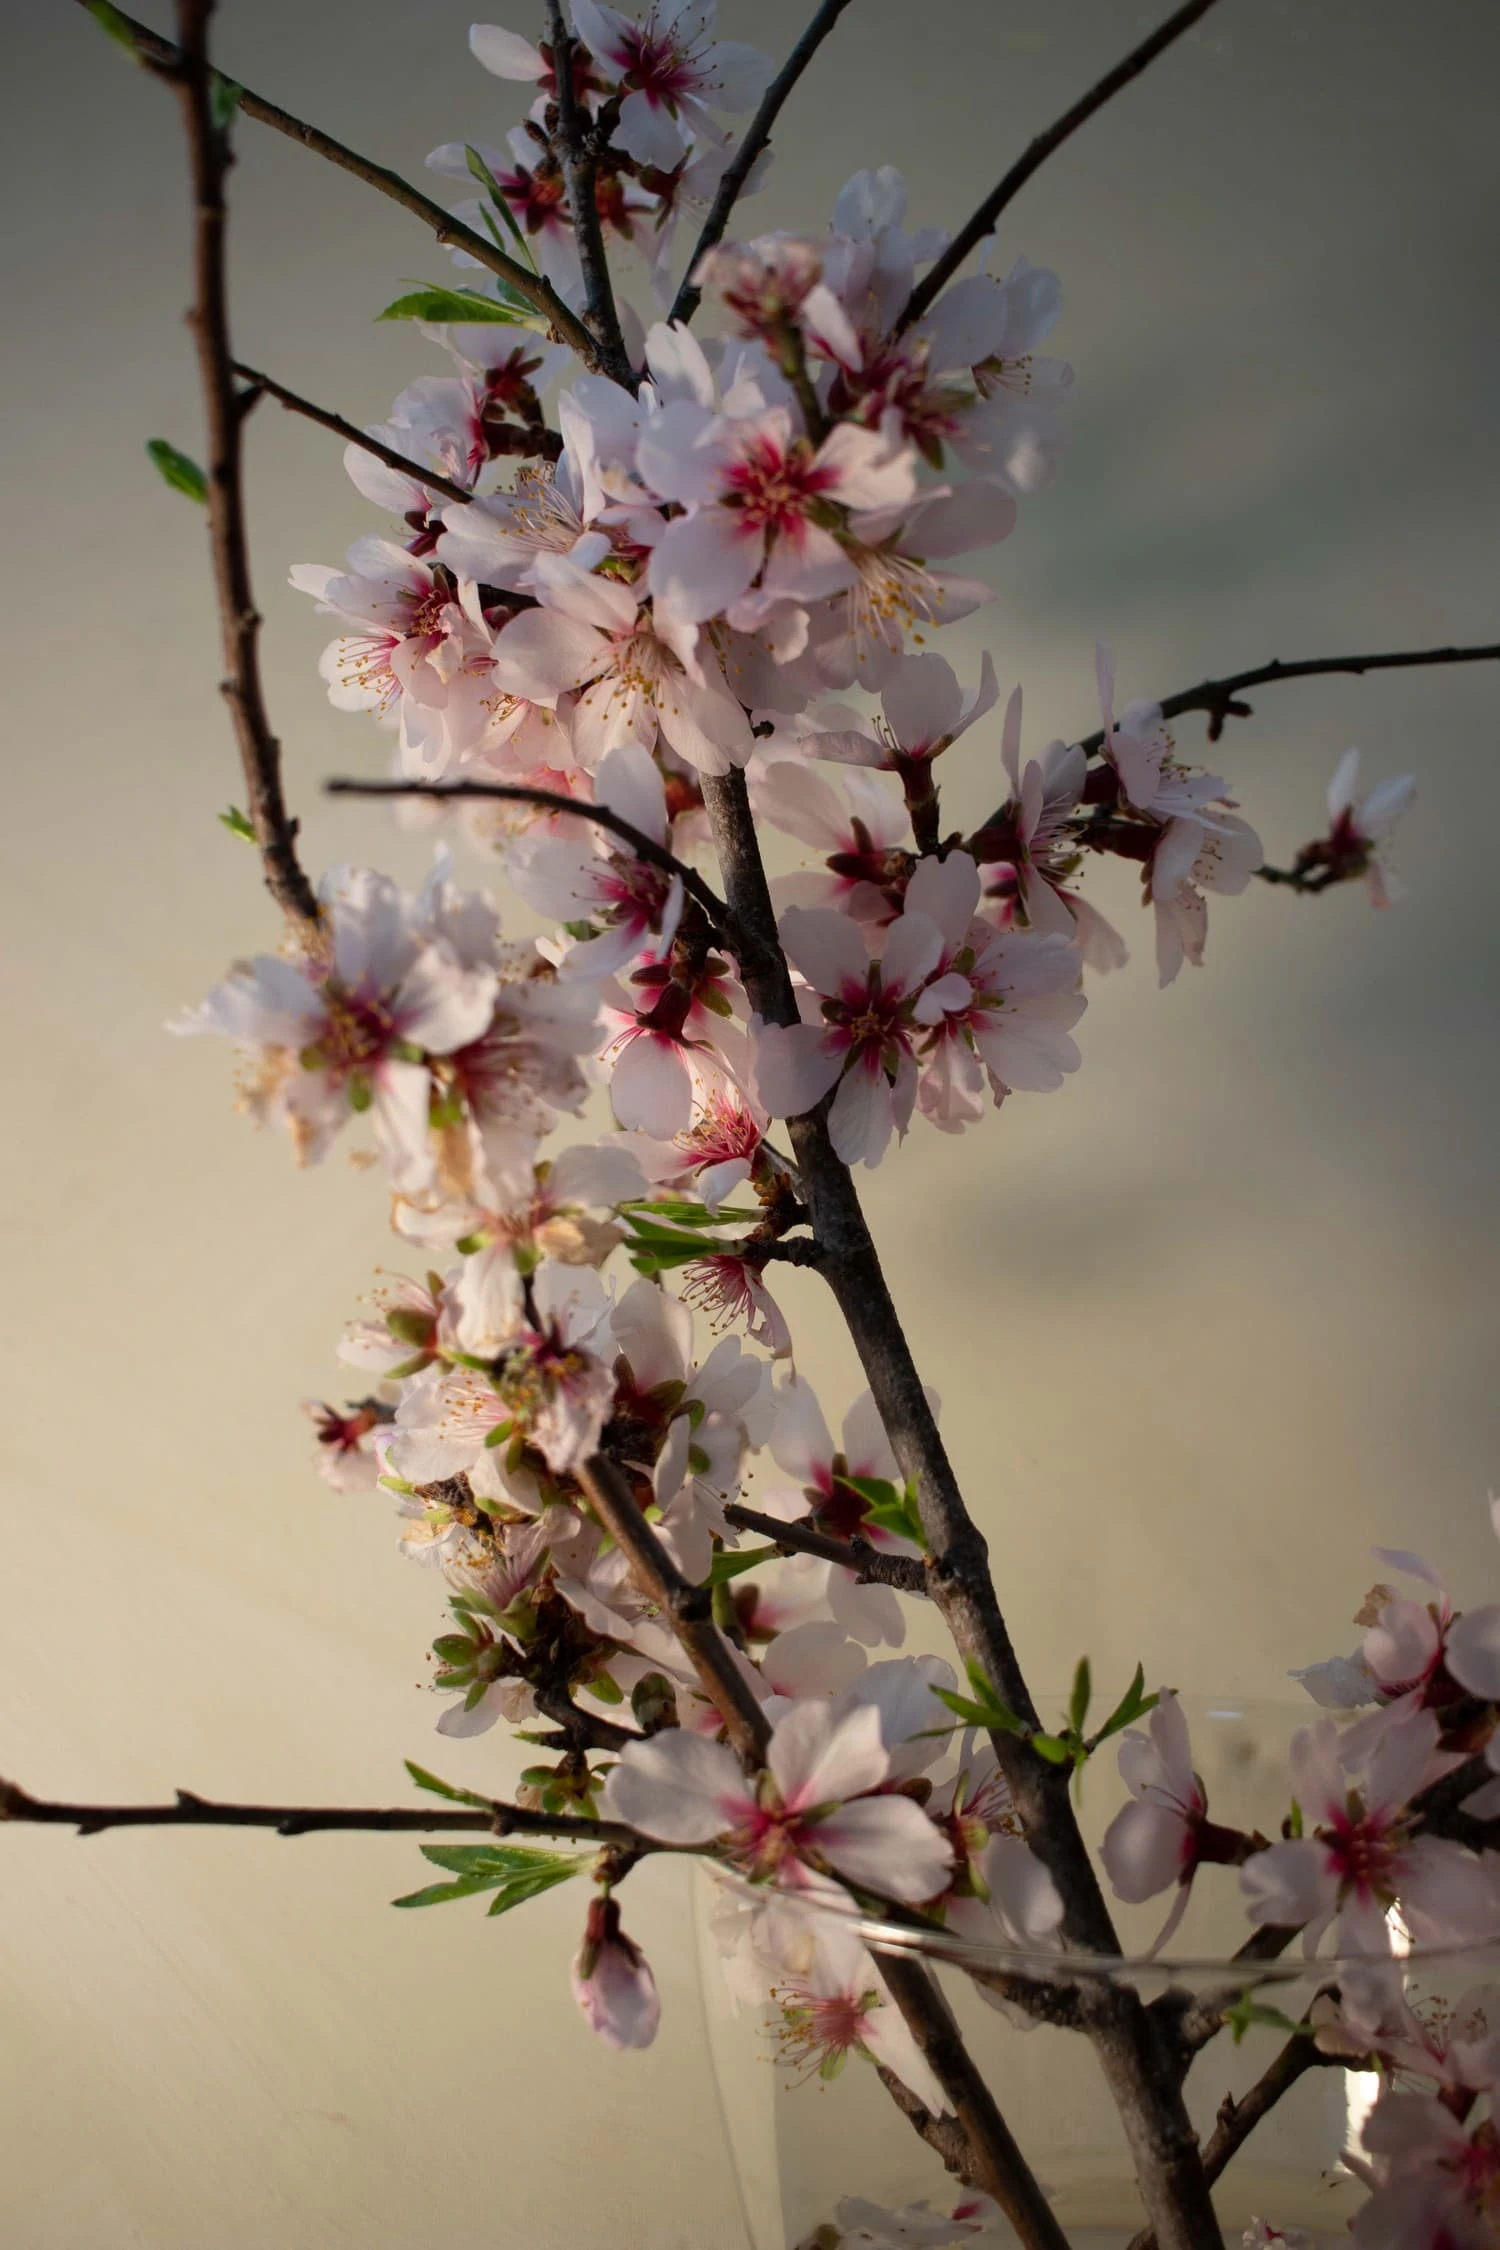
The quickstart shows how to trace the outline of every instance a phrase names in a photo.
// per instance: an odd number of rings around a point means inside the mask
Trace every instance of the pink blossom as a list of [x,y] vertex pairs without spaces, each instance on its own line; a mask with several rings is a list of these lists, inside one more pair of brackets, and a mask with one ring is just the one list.
[[752,740],[743,710],[728,691],[712,651],[698,677],[642,609],[643,587],[596,575],[578,556],[603,559],[587,542],[603,535],[589,534],[572,556],[540,554],[531,571],[543,605],[515,617],[495,644],[494,677],[501,689],[536,703],[553,705],[565,692],[582,689],[571,720],[574,749],[583,764],[595,767],[608,750],[629,741],[650,752],[660,740],[690,766],[717,775],[748,758]]
[[807,348],[844,365],[857,364],[861,352],[857,335],[836,295],[823,280],[823,254],[818,244],[779,234],[743,244],[725,241],[707,253],[694,269],[697,286],[718,297],[735,322],[739,334],[767,342],[777,359],[788,334],[798,334]]
[[[749,785],[752,805],[759,819],[812,846],[824,857],[824,868],[773,877],[772,892],[779,909],[792,905],[836,908],[860,923],[883,925],[896,918],[911,863],[911,829],[906,804],[890,784],[857,767],[842,773],[835,784],[801,760],[773,755],[752,761]],[[821,756],[821,735],[798,738],[798,746]]]
[[756,1085],[760,1100],[772,1116],[803,1115],[836,1087],[828,1125],[836,1153],[847,1163],[878,1164],[894,1131],[905,1134],[916,1098],[917,998],[943,952],[939,929],[927,916],[908,910],[890,927],[879,962],[871,962],[857,927],[845,917],[828,910],[791,907],[778,924],[787,954],[821,1004],[822,1025],[761,1026],[754,1038]]
[[374,1435],[388,1419],[389,1410],[370,1400],[340,1410],[318,1400],[303,1401],[303,1410],[313,1422],[319,1450],[319,1475],[338,1493],[374,1489],[381,1469],[373,1445]]
[[[574,943],[564,960],[569,974],[614,975],[627,967],[654,934],[663,949],[671,944],[682,908],[681,878],[638,856],[629,845],[605,830],[576,820],[570,834],[543,835],[514,849],[510,859],[510,876],[521,896],[540,912],[564,922],[590,921],[602,925],[597,935]],[[653,842],[665,847],[670,829],[660,768],[638,744],[628,741],[606,753],[595,776],[594,801],[625,820]]]
[[752,1879],[802,1889],[821,1864],[881,1895],[917,1904],[943,1889],[951,1862],[951,1847],[909,1797],[877,1794],[891,1770],[876,1709],[867,1705],[840,1715],[824,1700],[794,1702],[771,1731],[765,1773],[748,1781],[733,1753],[723,1745],[678,1729],[626,1747],[606,1782],[605,1801],[611,1815],[662,1841],[694,1846],[721,1840],[730,1858]]
[[446,1057],[482,1035],[494,1012],[498,981],[494,967],[462,964],[450,942],[424,932],[417,904],[372,870],[333,870],[320,887],[326,930],[315,953],[296,959],[266,955],[238,965],[196,1010],[183,1013],[171,1027],[182,1033],[214,1033],[256,1053],[257,1061],[247,1100],[255,1115],[288,1128],[300,1161],[318,1162],[348,1116],[367,1110],[398,1190],[418,1193],[433,1176],[428,1131],[431,1056]]
[[1409,1834],[1406,1808],[1419,1791],[1463,1761],[1459,1754],[1438,1752],[1439,1724],[1432,1712],[1421,1710],[1398,1717],[1362,1744],[1363,1755],[1351,1773],[1343,1761],[1337,1728],[1327,1718],[1295,1735],[1291,1753],[1293,1790],[1310,1833],[1255,1853],[1241,1868],[1241,1885],[1251,1921],[1304,1929],[1304,1948],[1310,1955],[1332,1923],[1336,1953],[1377,1957],[1389,1954],[1388,1909],[1396,1904],[1416,1945],[1465,1945],[1493,1937],[1500,1929],[1500,1888],[1495,1855],[1476,1856],[1440,1838]]
[[717,140],[723,137],[710,114],[714,108],[736,112],[752,109],[771,79],[771,59],[740,42],[715,42],[708,31],[714,16],[713,0],[654,0],[643,21],[633,21],[598,0],[573,0],[572,14],[578,35],[587,43],[599,72],[617,81],[624,93],[614,139],[638,163],[670,170],[691,146],[687,134]]
[[1261,840],[1249,824],[1230,812],[1219,810],[1211,818],[1173,816],[1163,830],[1147,867],[1147,895],[1155,910],[1157,965],[1162,988],[1174,980],[1184,961],[1202,966],[1207,930],[1207,908],[1204,891],[1239,896],[1265,859]]
[[765,1284],[762,1262],[724,1251],[694,1260],[682,1270],[682,1297],[705,1314],[715,1333],[742,1320],[750,1337],[760,1343],[774,1359],[791,1355],[792,1341],[785,1317]]
[[1169,1917],[1150,1950],[1157,1952],[1175,1930],[1187,1907],[1192,1881],[1202,1856],[1208,1828],[1206,1792],[1193,1767],[1188,1730],[1175,1694],[1164,1689],[1149,1721],[1149,1734],[1128,1728],[1120,1741],[1119,1766],[1133,1799],[1115,1816],[1100,1845],[1100,1855],[1117,1897],[1138,1904],[1175,1885],[1176,1895]]
[[846,423],[836,424],[818,448],[796,433],[791,412],[778,406],[752,417],[717,418],[695,403],[682,399],[644,427],[638,453],[641,475],[659,496],[688,510],[668,524],[651,552],[647,581],[661,609],[689,623],[701,623],[722,612],[732,625],[753,630],[780,604],[813,601],[849,586],[856,575],[834,530],[844,510],[867,511],[907,505],[916,495],[914,456],[887,436]]
[[891,2071],[936,2117],[952,2108],[889,1994],[874,1958],[855,1933],[824,1917],[817,1924],[808,1968],[783,1975],[771,1994],[780,2018],[775,2035],[781,2061],[826,2081],[838,2075],[851,2052]]
[[660,2000],[652,1973],[639,1947],[622,1930],[617,1902],[606,1893],[590,1902],[583,1941],[573,1961],[570,1978],[573,1995],[593,2031],[609,2047],[618,2051],[648,2048],[656,2036],[660,2014]]
[[1331,828],[1328,837],[1299,857],[1307,864],[1331,868],[1340,877],[1365,876],[1374,905],[1383,907],[1400,894],[1376,850],[1409,809],[1417,789],[1411,776],[1394,777],[1378,785],[1361,801],[1357,796],[1360,754],[1354,747],[1344,754],[1330,782],[1327,797]]

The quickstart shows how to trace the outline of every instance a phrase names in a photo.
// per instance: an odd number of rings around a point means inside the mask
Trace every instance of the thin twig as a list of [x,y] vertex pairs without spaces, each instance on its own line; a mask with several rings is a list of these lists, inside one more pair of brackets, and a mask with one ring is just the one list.
[[330,779],[324,786],[328,794],[367,797],[416,796],[433,799],[484,800],[532,804],[549,811],[584,819],[618,837],[640,858],[681,880],[685,891],[694,898],[726,945],[734,947],[735,922],[730,910],[698,872],[605,805],[577,800],[552,791],[528,786],[468,781],[427,783],[412,781],[367,781],[347,777]]
[[579,1815],[545,1814],[496,1800],[475,1805],[440,1809],[427,1806],[388,1808],[275,1806],[218,1801],[180,1790],[168,1804],[98,1805],[36,1799],[16,1785],[0,1779],[0,1822],[68,1825],[84,1836],[124,1827],[227,1826],[267,1828],[285,1837],[328,1831],[408,1832],[477,1831],[498,1835],[543,1835],[637,1850],[662,1848],[623,1824]]
[[820,1532],[803,1522],[786,1522],[737,1503],[727,1503],[723,1513],[736,1528],[764,1536],[783,1552],[809,1555],[851,1571],[860,1583],[880,1583],[912,1596],[926,1596],[929,1590],[924,1565],[913,1557],[886,1554],[861,1537],[845,1540]]
[[957,2145],[938,2119],[939,2133],[934,2136],[925,2109],[920,2115],[897,2095],[898,2103],[953,2170],[997,2201],[1025,2250],[1068,2250],[1068,2240],[967,2049],[944,1998],[926,1967],[915,1958],[894,1954],[880,1957],[880,1973],[914,2040],[948,2100],[963,2138]]
[[307,931],[319,926],[318,902],[296,852],[297,823],[287,812],[282,786],[280,745],[271,729],[260,671],[258,639],[261,620],[255,605],[250,567],[243,483],[242,424],[232,373],[225,267],[226,203],[223,184],[230,159],[226,132],[214,123],[207,40],[213,0],[177,0],[181,44],[168,75],[180,99],[188,141],[194,201],[195,304],[189,318],[196,344],[208,437],[207,508],[226,675],[221,689],[231,709],[248,795],[247,813],[260,851],[267,887],[284,912]]
[[771,1731],[763,1710],[712,1615],[712,1588],[687,1581],[636,1503],[628,1478],[613,1461],[597,1453],[579,1468],[579,1478],[602,1524],[626,1557],[638,1586],[660,1609],[695,1668],[706,1693],[722,1717],[728,1739],[750,1769],[761,1767]]
[[342,417],[292,391],[264,373],[237,360],[232,363],[232,371],[250,387],[238,401],[242,414],[261,393],[273,397],[285,408],[299,414],[344,439],[423,486],[462,504],[474,500],[473,492],[433,470],[425,468]]
[[[1227,679],[1204,682],[1167,698],[1160,707],[1167,718],[1202,709],[1210,714],[1209,740],[1219,739],[1228,716],[1251,717],[1251,709],[1238,700],[1245,690],[1286,680],[1333,674],[1363,675],[1368,672],[1472,662],[1500,660],[1500,643],[1316,659],[1285,663],[1278,660]],[[1102,731],[1083,745],[1092,752],[1103,745]]]
[[1206,13],[1215,0],[1186,0],[1162,25],[1110,71],[1049,129],[1037,137],[955,236],[944,253],[912,291],[895,327],[898,335],[921,317],[976,245],[993,231],[996,219],[1048,157],[1119,91],[1129,84]]
[[568,27],[561,0],[547,0],[555,83],[559,153],[566,183],[573,232],[578,251],[590,323],[597,342],[600,365],[605,374],[634,391],[638,381],[627,352],[613,291],[596,194],[596,160],[590,136],[590,122],[580,108],[572,69],[576,42]]
[[[380,166],[250,89],[241,88],[237,105],[246,115],[277,130],[395,201],[430,229],[441,244],[460,249],[511,286],[548,320],[557,338],[568,345],[592,369],[601,364],[598,346],[587,328],[548,283],[390,169]],[[169,77],[182,65],[184,51],[120,9],[113,10],[115,20],[129,32],[139,60]]]
[[[1257,2082],[1241,2097],[1226,2096],[1218,2111],[1215,2130],[1203,2148],[1203,2170],[1210,2185],[1217,2180],[1249,2136],[1297,2081],[1311,2068],[1332,2064],[1337,2059],[1321,2053],[1310,2036],[1298,2035],[1289,2040]],[[1147,2227],[1133,2237],[1127,2250],[1158,2250],[1155,2230]]]
[[670,323],[690,323],[701,301],[701,291],[693,278],[702,259],[722,238],[735,205],[756,162],[767,143],[782,106],[850,0],[824,0],[767,91],[723,175],[691,255],[669,316]]

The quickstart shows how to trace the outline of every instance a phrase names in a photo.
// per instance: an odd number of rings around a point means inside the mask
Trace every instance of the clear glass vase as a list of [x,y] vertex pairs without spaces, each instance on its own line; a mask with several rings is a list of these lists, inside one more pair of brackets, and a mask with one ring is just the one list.
[[[1200,1869],[1189,1910],[1164,1958],[1149,1957],[1170,1900],[1116,1912],[1124,1951],[1116,1959],[971,1946],[949,1936],[860,1919],[855,1926],[878,1960],[897,1952],[923,1960],[936,1976],[1003,2116],[1076,2250],[1124,2250],[1146,2220],[1119,2117],[1085,2036],[987,2004],[969,1972],[1042,1979],[1063,1990],[1101,1982],[1133,1989],[1148,2003],[1170,1991],[1219,2009],[1241,1996],[1296,2023],[1344,1965],[1327,1956],[1308,1961],[1296,1940],[1280,1958],[1246,1963],[1230,1958],[1249,1934],[1234,1868]],[[831,2082],[783,2060],[775,2010],[736,2004],[721,1973],[721,1887],[708,1875],[699,1884],[699,1930],[709,2042],[753,2250],[796,2250],[835,2220],[841,2200],[855,2196],[891,2210],[921,2202],[950,2211],[964,2192],[894,2104],[869,2063],[854,2056]],[[1254,2218],[1347,2250],[1349,2220],[1366,2196],[1343,2156],[1358,2140],[1379,2084],[1375,2075],[1334,2065],[1307,2069],[1226,2166],[1213,2194],[1227,2244],[1236,2250]],[[1293,1731],[1318,1715],[1309,1702],[1213,1702],[1181,1697],[1212,1815],[1275,1837],[1289,1802],[1287,1753]],[[1225,2102],[1245,2095],[1288,2041],[1285,2028],[1254,2022],[1220,2030],[1198,2055],[1185,2085],[1189,2111],[1205,2144]],[[1397,1972],[1418,2008],[1442,2010],[1473,1984],[1500,1979],[1500,1949],[1441,1955],[1405,1951]],[[1126,1796],[1107,1749],[1088,1767],[1079,1812],[1086,1836],[1094,1844]],[[979,2250],[1017,2241],[1001,2221],[971,2239]]]

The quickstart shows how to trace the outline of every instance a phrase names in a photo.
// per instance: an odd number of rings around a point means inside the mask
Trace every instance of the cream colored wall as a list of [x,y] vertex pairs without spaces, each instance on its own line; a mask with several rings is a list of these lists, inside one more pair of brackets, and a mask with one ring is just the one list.
[[[140,444],[159,431],[194,449],[179,152],[167,99],[57,0],[11,29],[6,214],[4,874],[7,1102],[0,1768],[39,1791],[130,1798],[172,1788],[350,1803],[400,1795],[405,1754],[487,1787],[515,1766],[493,1737],[436,1751],[420,1682],[440,1589],[396,1558],[387,1511],[318,1484],[296,1400],[339,1384],[331,1340],[386,1249],[374,1183],[337,1163],[305,1177],[231,1112],[225,1057],[163,1037],[162,1019],[273,931],[250,860],[212,818],[235,793],[197,521],[147,470]],[[1061,1680],[1086,1646],[1097,1673],[1253,1691],[1345,1639],[1373,1540],[1412,1542],[1493,1592],[1500,1569],[1480,1503],[1496,1467],[1492,843],[1500,812],[1493,674],[1267,690],[1222,755],[1276,854],[1311,832],[1334,757],[1358,739],[1375,774],[1415,767],[1423,796],[1400,850],[1413,901],[1382,919],[1353,894],[1309,903],[1265,892],[1215,910],[1208,969],[1159,997],[1127,883],[1111,893],[1141,959],[1093,998],[1080,1079],[951,1143],[920,1129],[871,1186],[873,1214],[1036,1678]],[[1093,638],[1113,639],[1127,692],[1170,688],[1279,653],[1495,637],[1495,16],[1481,1],[1224,5],[1206,28],[1031,187],[1005,240],[1063,272],[1080,387],[1065,477],[992,561],[998,605],[951,640],[1027,683],[1029,741],[1090,726]],[[664,2035],[647,2057],[608,2057],[565,1997],[577,1901],[561,1892],[490,1930],[476,1907],[394,1916],[421,1863],[401,1839],[8,1833],[0,1878],[0,2229],[17,2250],[406,2250],[459,2237],[544,2250],[738,2244],[694,1991],[674,1950],[684,1899],[654,1868],[631,1881],[631,1919],[664,1982]],[[861,0],[788,132],[764,223],[813,222],[857,163],[900,161],[923,223],[964,211],[1022,140],[1137,33],[1138,7]],[[444,271],[416,227],[286,146],[247,129],[237,178],[236,330],[244,354],[363,420],[429,363],[406,333],[368,324],[402,279]],[[227,67],[414,173],[435,140],[493,135],[508,97],[465,60],[465,9],[379,0],[229,0],[222,36]],[[326,810],[318,777],[381,763],[375,736],[328,710],[313,669],[321,628],[279,582],[291,559],[332,558],[367,519],[324,438],[263,408],[254,426],[255,522],[272,691],[312,861],[370,855],[414,873],[426,851],[372,810]],[[808,1367],[841,1408],[853,1368],[814,1285],[788,1280]],[[994,733],[967,744],[950,786],[955,817],[977,817],[999,793]],[[799,10],[727,5],[730,30],[784,47]]]

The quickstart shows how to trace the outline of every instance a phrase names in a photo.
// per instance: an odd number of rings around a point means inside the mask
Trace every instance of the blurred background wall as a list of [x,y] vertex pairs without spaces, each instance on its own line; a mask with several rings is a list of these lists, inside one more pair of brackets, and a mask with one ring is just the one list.
[[[335,1333],[389,1249],[374,1183],[341,1162],[307,1175],[233,1113],[225,1054],[167,1040],[163,1018],[275,932],[251,857],[213,818],[236,793],[200,523],[145,462],[151,434],[200,450],[188,341],[184,169],[172,104],[64,0],[10,15],[4,100],[6,788],[0,834],[8,1060],[0,1770],[55,1795],[164,1795],[173,1785],[282,1800],[383,1801],[402,1792],[401,1755],[437,1760],[421,1681],[440,1588],[398,1560],[382,1502],[332,1497],[316,1479],[298,1398],[339,1388]],[[1266,890],[1214,907],[1208,967],[1159,996],[1128,870],[1089,887],[1125,926],[1137,958],[1092,993],[1080,1077],[952,1143],[920,1127],[871,1184],[872,1213],[1035,1678],[1061,1683],[1085,1646],[1106,1684],[1135,1663],[1183,1687],[1273,1691],[1286,1668],[1347,1644],[1373,1541],[1410,1543],[1488,1595],[1500,1580],[1483,1494],[1496,1469],[1493,843],[1500,811],[1493,669],[1266,689],[1218,758],[1277,858],[1318,829],[1327,773],[1356,740],[1372,777],[1415,769],[1422,797],[1397,847],[1411,902],[1379,917],[1356,889],[1317,903]],[[1281,655],[1496,638],[1498,19],[1486,0],[1231,0],[1045,169],[1006,219],[1003,246],[1061,271],[1077,396],[1064,474],[987,563],[998,601],[942,644],[965,672],[991,647],[1004,687],[1025,680],[1028,743],[1093,726],[1092,643],[1113,642],[1125,694],[1156,693]],[[738,2238],[692,1981],[669,1947],[684,1903],[676,1874],[637,1875],[630,1916],[664,1983],[664,2035],[647,2057],[605,2055],[565,1995],[578,1901],[563,1891],[489,1931],[475,1907],[391,1915],[423,1867],[409,1840],[22,1832],[4,1837],[0,1950],[0,2227],[18,2250],[404,2250],[457,2236],[540,2250],[679,2250]],[[901,165],[919,224],[957,221],[1019,150],[1153,20],[1134,0],[857,0],[789,115],[754,225],[817,228],[855,167]],[[363,422],[436,358],[414,333],[371,321],[404,278],[443,278],[446,258],[403,213],[249,124],[233,179],[236,342],[245,357]],[[467,57],[468,10],[444,0],[225,0],[218,49],[228,71],[415,177],[434,142],[500,138],[522,101]],[[252,427],[254,526],[270,688],[311,864],[368,857],[415,876],[430,848],[374,810],[320,801],[322,776],[383,767],[379,734],[328,707],[314,665],[326,628],[283,583],[291,560],[333,559],[371,520],[324,435],[263,406]],[[808,1370],[840,1413],[857,1379],[817,1289],[788,1280]],[[998,725],[969,736],[944,777],[955,818],[997,799]],[[726,0],[723,30],[784,52],[805,0]],[[514,1764],[493,1737],[442,1749],[443,1771],[499,1787]]]

